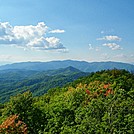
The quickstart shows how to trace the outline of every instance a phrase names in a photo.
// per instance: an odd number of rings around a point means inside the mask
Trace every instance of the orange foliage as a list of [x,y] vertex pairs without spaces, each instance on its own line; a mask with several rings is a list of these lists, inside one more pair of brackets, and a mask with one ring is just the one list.
[[110,85],[108,84],[106,84],[102,87],[105,89],[109,88]]
[[5,134],[3,133],[10,134],[27,134],[27,127],[25,123],[19,120],[18,119],[18,115],[12,115],[6,119],[0,126],[0,133],[2,133]]
[[113,91],[110,89],[108,89],[104,95],[107,96],[110,94],[113,94]]
[[86,88],[86,92],[89,96],[90,92],[88,89],[87,90]]

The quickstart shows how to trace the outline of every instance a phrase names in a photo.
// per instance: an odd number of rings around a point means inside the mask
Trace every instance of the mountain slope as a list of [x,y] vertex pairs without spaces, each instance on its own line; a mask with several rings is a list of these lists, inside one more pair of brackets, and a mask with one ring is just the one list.
[[16,134],[19,126],[20,129],[24,126],[20,124],[18,127],[18,122],[12,117],[16,117],[16,114],[21,123],[25,124],[26,128],[30,134],[36,134],[40,133],[45,134],[119,134],[133,134],[134,126],[134,75],[127,71],[114,69],[115,70],[104,70],[100,72],[93,73],[85,77],[79,79],[66,86],[59,88],[50,89],[47,93],[42,96],[32,97],[32,93],[28,92],[23,93],[11,98],[9,102],[6,103],[0,107],[0,124],[2,123],[0,131],[4,133],[2,134],[9,133],[12,129]]
[[35,71],[19,70],[8,70],[0,71],[0,96],[1,102],[7,101],[8,100],[10,96],[30,90],[35,96],[44,94],[45,93],[51,88],[60,87],[66,84],[75,80],[80,77],[88,75],[88,73],[81,72],[81,71],[70,66],[70,67],[60,69],[56,70],[43,71],[39,72]]
[[22,69],[29,70],[42,71],[53,70],[57,69],[64,68],[71,66],[80,70],[84,72],[94,72],[102,70],[111,69],[117,68],[118,69],[124,69],[129,71],[133,71],[134,69],[134,65],[126,63],[116,62],[93,62],[91,63],[83,61],[63,60],[65,61],[58,61],[42,62],[26,62],[10,64],[2,66],[0,66],[0,70],[13,69]]

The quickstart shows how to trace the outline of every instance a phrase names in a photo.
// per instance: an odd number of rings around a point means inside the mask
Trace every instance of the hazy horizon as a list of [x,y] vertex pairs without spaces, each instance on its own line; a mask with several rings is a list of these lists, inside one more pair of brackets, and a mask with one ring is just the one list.
[[114,62],[121,63],[125,63],[129,64],[134,65],[134,63],[128,63],[130,62],[126,63],[128,62],[114,61],[91,61],[93,62],[82,60],[78,60],[70,59],[67,59],[63,60],[57,60],[43,61],[25,61],[11,62],[0,62],[0,66],[8,65],[17,63],[21,63],[34,62],[32,63],[37,62],[47,62],[60,61],[65,61],[69,60],[74,61],[78,61],[91,63],[95,63],[99,62],[97,63],[104,62]]
[[0,9],[0,65],[2,65],[19,62],[35,61],[39,61],[43,62],[57,60],[75,60],[91,62],[101,62],[110,61],[127,63],[134,64],[134,39],[133,37],[134,33],[134,29],[132,28],[134,24],[134,16],[133,12],[134,6],[134,1],[132,0],[124,1],[120,0],[116,1],[96,0],[87,0],[83,1],[79,0],[75,1],[71,0],[59,0],[55,1],[49,0],[42,1],[30,0],[29,1],[23,0],[18,1],[16,0],[6,0],[1,2]]

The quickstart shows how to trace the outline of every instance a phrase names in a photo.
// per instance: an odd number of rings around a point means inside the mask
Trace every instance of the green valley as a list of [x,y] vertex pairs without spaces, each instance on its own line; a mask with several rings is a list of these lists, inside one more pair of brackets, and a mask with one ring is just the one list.
[[24,70],[1,70],[0,73],[0,102],[4,102],[9,100],[10,96],[17,95],[18,93],[22,93],[29,90],[33,93],[34,96],[37,96],[42,95],[52,88],[64,86],[64,85],[77,79],[80,77],[88,75],[90,73],[86,73],[74,68],[70,66],[68,67],[55,70],[42,71]]

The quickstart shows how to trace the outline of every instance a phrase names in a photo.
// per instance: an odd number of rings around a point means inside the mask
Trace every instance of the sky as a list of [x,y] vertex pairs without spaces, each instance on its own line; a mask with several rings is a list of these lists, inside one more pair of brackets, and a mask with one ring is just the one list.
[[0,0],[0,64],[12,63],[16,62],[39,61],[65,60],[69,59],[76,60],[92,62],[109,61],[123,62],[130,63],[134,63],[134,0],[37,0]]

